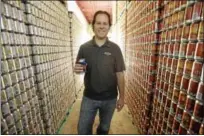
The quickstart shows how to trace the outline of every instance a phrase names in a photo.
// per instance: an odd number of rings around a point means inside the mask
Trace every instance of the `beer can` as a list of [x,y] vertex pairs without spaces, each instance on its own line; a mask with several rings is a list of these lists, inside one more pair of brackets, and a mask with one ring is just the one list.
[[20,121],[21,117],[21,115],[19,109],[18,109],[14,111],[13,114],[15,122],[16,122]]
[[183,42],[180,44],[179,54],[179,58],[184,59],[186,57],[187,43]]
[[183,43],[189,42],[188,41],[188,39],[190,31],[190,25],[185,25],[182,30],[181,41]]
[[23,103],[22,100],[21,95],[16,95],[18,96],[15,96],[16,103],[18,108],[20,108]]
[[173,85],[169,84],[167,95],[167,97],[171,99],[173,95],[173,91],[174,87]]
[[182,125],[184,124],[180,124],[179,127],[178,134],[181,135],[186,135],[187,134],[187,130],[185,126]]
[[20,87],[18,83],[13,86],[13,90],[14,96],[20,95]]
[[1,63],[1,70],[2,74],[10,72],[9,71],[7,60],[2,60]]
[[12,99],[8,101],[10,108],[11,112],[13,112],[18,109],[17,108],[16,100],[14,99]]
[[23,80],[24,80],[23,74],[21,70],[17,70],[19,71],[16,71],[17,77],[19,82]]
[[166,134],[170,135],[172,131],[172,127],[168,126],[166,132]]
[[179,103],[177,106],[175,117],[176,120],[181,121],[183,113],[183,108],[182,105],[181,107]]
[[28,124],[25,128],[24,126],[24,135],[28,135],[33,133],[30,133],[29,127]]
[[193,68],[191,74],[191,78],[192,78],[199,81],[201,76],[202,69],[203,65],[203,63],[196,61],[194,61],[193,66]]
[[203,43],[204,39],[204,21],[201,21],[199,24],[198,37],[197,36],[198,41],[202,41]]
[[173,85],[174,83],[176,74],[173,72],[171,72],[170,75],[169,80],[169,84]]
[[185,110],[184,110],[182,118],[182,122],[181,123],[184,127],[188,129],[190,124],[191,118],[191,114],[189,113]]
[[1,92],[1,104],[3,104],[7,102],[8,101],[5,89],[2,89]]
[[204,43],[202,42],[198,42],[196,45],[195,54],[194,59],[197,61],[203,62],[204,60]]
[[174,85],[176,88],[180,89],[181,79],[182,79],[182,75],[181,75],[177,73],[176,74]]
[[186,97],[187,99],[187,94],[185,92],[181,91],[180,91],[178,103],[179,106],[183,108],[185,107]]
[[169,82],[170,71],[168,69],[165,74],[164,80],[167,82]]
[[34,71],[32,67],[30,67],[26,70],[28,70],[28,76],[30,77],[34,77]]
[[15,63],[13,59],[9,59],[8,61],[7,59],[9,71],[11,72],[16,70],[16,68]]
[[181,89],[174,88],[173,93],[172,101],[175,101],[173,102],[178,103],[179,96],[180,90]]
[[185,19],[185,24],[190,24],[192,22],[192,18],[193,6],[189,6],[188,7],[187,6],[185,10],[185,14],[184,21]]
[[189,42],[187,46],[186,57],[188,59],[193,60],[194,58],[196,46],[196,43]]
[[174,58],[178,58],[179,56],[180,43],[179,42],[175,42],[174,45],[173,52],[173,56]]
[[23,127],[22,122],[20,119],[18,122],[17,121],[15,125],[18,133],[19,134],[25,134],[20,132],[24,131],[23,130]]
[[10,107],[9,109],[9,104],[7,103],[5,103],[1,105],[1,109],[3,117],[7,116],[7,115],[11,114]]
[[196,100],[194,108],[193,115],[194,117],[201,121],[203,120],[204,110],[203,111],[204,107],[203,102],[201,102],[197,100]]
[[198,88],[197,94],[196,95],[196,99],[200,101],[204,101],[204,83],[202,82],[200,82]]
[[187,77],[190,77],[192,69],[193,63],[194,62],[190,60],[186,60],[184,66],[184,70],[183,74]]
[[193,96],[188,95],[187,98],[185,106],[185,110],[189,112],[191,115],[193,113],[195,102],[195,98],[191,97]]
[[9,100],[10,100],[14,98],[14,94],[13,87],[9,86],[11,87],[8,87],[5,89],[8,101]]
[[6,59],[12,59],[13,58],[13,54],[12,47],[10,46],[3,46],[4,50],[3,50],[6,56]]
[[185,59],[178,59],[178,62],[176,72],[180,74],[183,74],[184,67],[185,63]]
[[192,115],[190,124],[189,129],[192,135],[193,134],[198,134],[199,133],[199,129],[201,125],[201,122],[198,120],[193,116]]
[[204,65],[203,63],[202,70],[200,78],[200,81],[203,82],[204,82]]
[[9,128],[9,134],[12,135],[16,135],[17,133],[16,126],[14,124],[13,126]]
[[192,96],[195,97],[196,97],[198,86],[199,82],[193,79],[190,79],[190,81],[187,93]]
[[[178,27],[176,30],[175,38],[175,42],[179,44],[180,45],[179,43],[181,42],[182,32],[183,27]],[[178,21],[178,25],[180,25],[182,23]],[[174,50],[176,54],[177,50],[174,49]],[[177,49],[179,47],[175,48]]]
[[5,119],[1,118],[1,134],[6,134],[8,130],[8,127]]
[[5,118],[6,122],[8,126],[8,128],[12,127],[14,125],[14,121],[13,114],[8,114]]
[[15,71],[11,72],[10,74],[12,81],[13,84],[16,84],[18,81],[17,75]]
[[178,60],[179,59],[173,58],[172,60],[171,67],[171,71],[175,73],[177,68]]
[[20,105],[22,106],[19,108],[20,114],[21,112],[21,117],[25,116],[26,114],[26,110],[24,105]]
[[[172,101],[170,109],[170,113],[174,115],[175,115],[177,107],[177,103],[176,103]],[[172,123],[173,123],[173,122],[172,121]]]
[[1,80],[2,84],[2,88],[8,87],[12,85],[12,83],[11,79],[10,74],[7,74],[3,75]]
[[194,22],[198,21],[202,19],[202,12],[203,8],[202,10],[203,6],[203,3],[200,1],[196,2],[195,3],[193,9],[192,18],[193,22]]
[[173,55],[174,45],[171,41],[168,45],[168,52],[167,53],[168,57],[172,57]]
[[181,84],[180,88],[182,91],[187,92],[188,87],[189,85],[189,80],[191,79],[185,76],[182,76]]
[[180,123],[180,121],[175,118],[174,119],[172,128],[173,134],[178,134],[179,127]]

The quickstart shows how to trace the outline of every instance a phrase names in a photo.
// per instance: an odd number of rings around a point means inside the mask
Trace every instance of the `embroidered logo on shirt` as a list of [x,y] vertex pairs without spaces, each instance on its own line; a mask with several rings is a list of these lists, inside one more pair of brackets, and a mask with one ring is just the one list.
[[112,54],[109,52],[104,52],[105,55],[110,56]]

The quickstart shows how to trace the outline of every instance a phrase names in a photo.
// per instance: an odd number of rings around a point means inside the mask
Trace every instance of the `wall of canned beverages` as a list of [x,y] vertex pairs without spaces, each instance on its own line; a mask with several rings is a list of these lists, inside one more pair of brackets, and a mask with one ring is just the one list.
[[[126,74],[125,78],[126,84],[125,88],[126,92],[126,97],[125,99],[133,118],[133,122],[136,126],[141,134],[203,134],[203,117],[204,85],[203,80],[204,60],[203,27],[204,23],[203,18],[204,13],[203,8],[203,3],[196,1],[178,1],[172,2],[160,0],[161,1],[136,1],[126,2],[123,6],[124,11],[118,12],[121,17],[126,16],[123,22],[127,28],[122,31],[126,38],[125,44],[126,44],[125,54],[126,58]],[[119,18],[118,22],[122,22]]]
[[[83,28],[81,23],[79,19],[77,17],[73,12],[69,11],[69,15],[70,31],[70,44],[71,48],[72,62],[73,67],[75,64],[76,59],[80,45],[81,45],[81,41],[78,39],[82,39],[80,38],[84,36],[80,35],[82,34],[82,28]],[[79,89],[80,91],[83,85],[83,81],[81,79],[81,75],[74,74],[74,78],[76,91],[76,94],[77,96]]]
[[1,16],[1,39],[2,47],[1,70],[1,134],[55,134],[68,110],[71,106],[75,98],[75,89],[72,66],[71,50],[69,36],[69,27],[67,24],[69,20],[66,6],[58,1],[2,1],[1,4],[2,9]]

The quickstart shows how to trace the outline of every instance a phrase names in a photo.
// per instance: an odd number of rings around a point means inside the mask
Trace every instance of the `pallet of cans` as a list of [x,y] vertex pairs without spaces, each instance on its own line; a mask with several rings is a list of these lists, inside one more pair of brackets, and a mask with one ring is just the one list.
[[159,38],[160,40],[159,34],[158,11],[158,2],[151,2],[147,1],[143,2],[135,2],[131,1],[127,7],[127,17],[126,38],[127,36],[126,45],[126,65],[128,62],[126,73],[127,73],[126,82],[128,79],[128,84],[126,84],[126,88],[128,96],[126,97],[128,108],[134,110],[130,110],[133,117],[134,122],[140,134],[148,134],[148,130],[150,126],[151,115],[152,109],[152,104],[153,99],[154,87],[156,84],[156,69],[157,65],[156,64],[158,59],[157,54],[158,56],[158,52]]
[[1,121],[2,129],[1,134],[44,134],[44,129],[42,120],[40,114],[38,97],[36,92],[36,85],[34,75],[34,68],[32,64],[31,46],[29,44],[29,38],[26,25],[24,4],[20,1],[2,1],[1,24],[1,28],[2,36],[1,40],[2,44],[1,73],[1,112],[2,116]]
[[203,55],[204,57],[203,38],[199,37],[203,34],[203,3],[195,1],[184,1],[166,2],[164,1],[160,10],[161,15],[161,36],[159,52],[159,56],[157,72],[156,91],[154,98],[154,102],[152,116],[154,118],[159,118],[159,121],[153,120],[151,122],[151,134],[198,134],[202,133],[203,110],[203,91],[199,90],[203,88],[203,73],[202,75],[203,67]]

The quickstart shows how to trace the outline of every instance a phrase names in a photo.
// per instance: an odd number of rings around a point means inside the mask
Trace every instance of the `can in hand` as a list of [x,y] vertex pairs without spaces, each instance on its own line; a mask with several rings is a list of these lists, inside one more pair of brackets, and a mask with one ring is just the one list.
[[78,63],[82,65],[83,65],[83,71],[86,72],[87,62],[86,64],[85,58],[80,58],[82,59],[79,59]]

